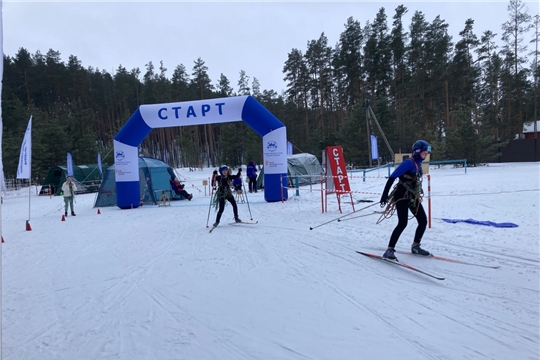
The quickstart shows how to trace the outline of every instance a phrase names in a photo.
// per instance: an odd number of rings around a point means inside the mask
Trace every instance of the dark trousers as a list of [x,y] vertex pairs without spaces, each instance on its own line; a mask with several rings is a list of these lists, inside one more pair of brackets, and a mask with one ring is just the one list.
[[73,196],[64,196],[65,208],[65,213],[69,212],[68,211],[68,204],[71,209],[71,213],[74,213]]
[[184,198],[189,199],[190,197],[190,195],[186,190],[180,189],[174,192],[178,195],[180,195],[184,197]]
[[225,197],[220,197],[218,201],[219,201],[219,207],[216,219],[216,223],[219,223],[223,212],[225,207],[225,200],[229,201],[231,204],[233,208],[233,212],[235,217],[238,217],[238,210],[236,202],[232,194],[230,194]]
[[398,223],[392,233],[389,243],[388,247],[394,248],[397,243],[399,238],[403,231],[406,227],[408,223],[409,209],[411,209],[411,211],[416,218],[418,225],[415,233],[414,240],[415,243],[420,243],[427,226],[427,217],[423,207],[421,203],[418,204],[418,208],[415,215],[414,210],[412,207],[412,201],[408,199],[401,199],[396,202],[396,209],[398,217]]
[[249,191],[252,192],[257,192],[256,181],[256,177],[249,177]]

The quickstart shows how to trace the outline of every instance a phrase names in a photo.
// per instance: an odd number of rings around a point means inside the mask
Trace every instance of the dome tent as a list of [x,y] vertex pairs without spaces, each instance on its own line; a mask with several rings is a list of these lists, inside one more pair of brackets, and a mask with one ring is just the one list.
[[[159,200],[162,190],[171,190],[170,194],[172,193],[172,200],[180,200],[185,198],[175,193],[171,189],[170,180],[176,177],[174,170],[167,164],[155,158],[143,157],[139,157],[138,161],[140,184],[141,204],[156,204]],[[115,166],[111,165],[104,173],[103,180],[98,192],[94,207],[117,206],[116,192]],[[148,182],[148,191],[144,188]]]
[[[101,179],[101,175],[97,164],[87,164],[83,165],[73,165],[73,179],[77,187],[76,194],[87,193],[93,193],[97,192]],[[62,184],[66,181],[68,173],[67,166],[55,166],[50,168],[43,182],[39,195],[49,195],[49,188],[52,192],[52,195],[60,195]]]
[[[289,186],[295,186],[295,177],[298,177],[298,182],[299,186],[311,184],[320,183],[320,174],[323,173],[323,169],[319,161],[316,156],[308,153],[299,153],[301,154],[287,155],[287,169]],[[260,189],[264,187],[264,168],[263,168],[257,178],[257,189]]]

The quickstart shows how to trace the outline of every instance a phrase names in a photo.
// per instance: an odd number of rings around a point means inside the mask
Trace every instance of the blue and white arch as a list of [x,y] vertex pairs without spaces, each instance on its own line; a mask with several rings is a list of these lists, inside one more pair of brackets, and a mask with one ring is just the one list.
[[272,202],[287,199],[287,191],[282,191],[282,186],[287,186],[287,150],[286,127],[275,116],[251,96],[239,96],[195,101],[159,104],[141,105],[130,118],[114,138],[115,167],[117,200],[117,206],[123,209],[139,207],[140,198],[138,155],[138,148],[140,144],[153,128],[159,128],[210,124],[243,121],[263,138],[264,184],[264,196],[266,201]]

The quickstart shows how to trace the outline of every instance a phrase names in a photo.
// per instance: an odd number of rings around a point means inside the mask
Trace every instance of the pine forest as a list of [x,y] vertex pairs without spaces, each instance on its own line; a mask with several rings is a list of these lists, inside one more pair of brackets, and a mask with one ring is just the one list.
[[[520,0],[509,0],[507,22],[493,25],[494,30],[476,34],[473,19],[451,26],[462,29],[456,39],[447,34],[449,25],[441,16],[428,20],[422,12],[399,5],[390,13],[383,7],[364,25],[352,16],[345,20],[343,29],[335,44],[331,44],[324,32],[308,40],[304,49],[293,48],[283,56],[283,78],[287,86],[282,90],[262,89],[256,75],[239,70],[238,81],[232,81],[223,73],[218,79],[210,79],[204,59],[198,58],[188,65],[176,64],[170,78],[166,77],[168,64],[147,62],[143,68],[127,69],[120,64],[113,74],[90,66],[85,68],[76,55],[70,55],[67,62],[62,61],[60,50],[31,53],[21,46],[15,55],[4,55],[4,67],[2,101],[4,172],[7,179],[15,177],[21,143],[30,115],[33,115],[32,144],[32,174],[38,180],[43,178],[51,166],[66,164],[66,152],[70,152],[77,164],[95,164],[99,152],[105,164],[113,165],[112,140],[139,105],[249,95],[254,97],[286,125],[288,138],[297,152],[309,152],[320,158],[322,148],[332,145],[342,145],[347,163],[363,169],[370,164],[367,127],[380,139],[382,134],[366,115],[365,104],[369,104],[394,152],[408,152],[416,139],[425,139],[433,145],[432,159],[466,159],[471,164],[495,161],[503,147],[521,133],[524,124],[538,120],[538,69],[540,19],[538,14],[530,14],[527,5]],[[173,167],[213,167],[222,164],[237,166],[253,160],[262,164],[261,138],[242,122],[154,129],[141,145],[141,154],[166,160]],[[381,140],[378,154],[383,163],[394,161]],[[411,23],[405,24],[402,19],[409,12],[413,12]]]

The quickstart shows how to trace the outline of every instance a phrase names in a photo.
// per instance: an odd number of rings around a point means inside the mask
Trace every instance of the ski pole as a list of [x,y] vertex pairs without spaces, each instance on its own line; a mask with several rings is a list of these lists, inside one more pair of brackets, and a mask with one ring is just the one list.
[[206,228],[210,227],[208,225],[210,213],[211,208],[212,204],[213,197],[214,193],[214,190],[213,187],[210,195],[210,201],[208,213],[207,220]]
[[340,222],[355,219],[362,217],[370,216],[373,215],[377,214],[381,214],[383,212],[379,212],[375,211],[374,212],[369,214],[359,215],[354,217],[343,219],[338,219],[338,222]]
[[244,184],[242,182],[242,187],[245,195],[247,206],[248,204],[248,208],[250,216],[250,220],[253,221],[253,218],[251,212],[249,203],[247,193],[246,193]]
[[351,212],[326,222],[313,227],[310,227],[310,230],[317,228],[335,221],[351,215],[355,213],[366,209],[372,206],[379,204],[379,202],[372,204],[363,208]]

